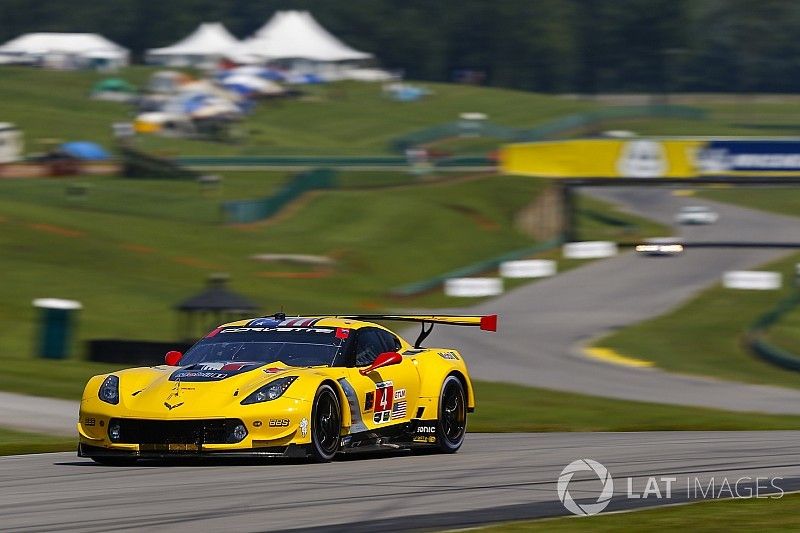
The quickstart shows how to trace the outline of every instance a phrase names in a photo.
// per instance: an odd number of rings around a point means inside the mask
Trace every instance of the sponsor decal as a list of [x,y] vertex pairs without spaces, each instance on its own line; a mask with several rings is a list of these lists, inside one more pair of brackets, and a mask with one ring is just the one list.
[[392,419],[401,419],[406,417],[407,411],[407,402],[404,400],[400,401],[396,401],[394,405],[392,411]]
[[346,339],[349,337],[350,333],[350,329],[346,328],[336,328],[336,331],[335,336],[339,339]]
[[443,358],[443,359],[452,360],[458,360],[459,358],[455,352],[451,351],[442,351],[438,352],[439,356]]
[[201,382],[214,381],[218,381],[265,365],[267,363],[257,362],[239,362],[233,363],[232,362],[209,362],[201,363],[177,370],[170,375],[170,381]]
[[273,328],[278,326],[299,327],[308,327],[312,326],[322,318],[315,317],[311,318],[307,317],[299,317],[282,320],[278,320],[272,317],[263,317],[251,321],[246,325],[251,327],[264,326]]
[[327,328],[293,327],[255,327],[245,326],[243,327],[234,327],[222,329],[219,333],[222,334],[236,333],[253,332],[294,332],[317,333],[326,334],[333,333],[335,329]]
[[422,435],[424,436],[417,436],[413,437],[412,441],[418,443],[435,443],[436,441],[436,437],[431,435],[432,436],[426,436]]
[[270,419],[269,422],[269,427],[288,427],[290,423],[290,419]]
[[396,401],[405,399],[406,395],[406,390],[404,389],[399,389],[394,391],[394,400]]
[[390,422],[393,404],[394,392],[393,383],[390,381],[384,381],[376,384],[373,420],[375,424]]
[[627,142],[623,145],[621,153],[617,163],[617,170],[622,177],[643,178],[655,178],[665,175],[669,168],[666,151],[662,143],[651,140],[636,140]]
[[421,425],[416,428],[416,433],[421,434],[434,434],[436,433],[436,429],[435,425]]
[[253,422],[253,426],[257,428],[262,426],[262,421],[257,420]]
[[698,151],[696,157],[696,164],[701,173],[720,173],[732,171],[760,171],[764,172],[777,171],[800,171],[800,141],[754,140],[714,140]]
[[306,437],[308,432],[308,421],[306,418],[302,418],[299,424],[299,428],[301,432],[301,437]]
[[96,419],[93,417],[86,417],[85,420],[85,425],[88,426],[95,426],[96,422]]

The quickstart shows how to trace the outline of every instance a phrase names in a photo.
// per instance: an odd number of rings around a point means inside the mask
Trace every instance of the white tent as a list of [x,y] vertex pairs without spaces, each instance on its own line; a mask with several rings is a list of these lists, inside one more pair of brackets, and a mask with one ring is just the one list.
[[316,62],[330,62],[364,60],[372,57],[372,54],[359,51],[348,46],[327,31],[306,11],[280,11],[275,13],[271,19],[249,39],[245,40],[236,52],[240,54],[250,54],[269,60],[298,59]]
[[0,55],[24,62],[41,61],[45,63],[58,61],[65,66],[83,67],[92,65],[116,67],[128,65],[129,59],[129,50],[97,34],[85,33],[41,33],[25,34],[9,41],[0,47]]
[[158,48],[148,50],[146,55],[148,62],[172,65],[193,65],[214,62],[239,46],[240,42],[220,23],[202,23],[194,32],[180,41],[168,47]]

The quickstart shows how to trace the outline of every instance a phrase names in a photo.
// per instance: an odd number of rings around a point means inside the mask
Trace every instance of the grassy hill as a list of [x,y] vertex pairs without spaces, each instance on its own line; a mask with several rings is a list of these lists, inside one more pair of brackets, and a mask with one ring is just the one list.
[[[228,154],[379,154],[388,152],[390,139],[425,127],[456,120],[461,112],[476,111],[487,113],[492,121],[511,126],[528,126],[566,114],[594,107],[590,104],[517,91],[457,85],[424,83],[434,94],[419,102],[394,102],[383,96],[380,84],[343,82],[322,86],[303,87],[307,94],[301,99],[263,101],[241,127],[247,134],[247,143],[235,145],[154,137],[142,139],[142,147],[170,153],[209,155]],[[107,142],[111,139],[111,122],[132,120],[131,108],[126,104],[94,101],[88,98],[92,85],[109,75],[90,72],[61,72],[3,66],[0,70],[0,101],[4,102],[0,120],[14,122],[24,130],[30,147],[35,149],[38,139],[84,139]],[[141,87],[155,69],[148,67],[131,67],[117,74]]]
[[[568,114],[601,108],[601,103],[516,91],[460,85],[420,83],[432,91],[432,95],[418,102],[394,102],[383,96],[380,84],[343,82],[326,85],[302,87],[307,95],[297,99],[265,101],[241,125],[246,140],[240,145],[142,136],[140,143],[143,148],[169,154],[202,155],[242,154],[247,155],[278,154],[347,155],[388,153],[390,139],[427,127],[457,120],[461,112],[484,112],[494,123],[518,127],[532,127]],[[3,66],[0,70],[0,121],[13,121],[24,130],[30,151],[37,151],[48,144],[39,141],[87,139],[109,144],[111,138],[110,123],[117,121],[127,121],[133,118],[130,106],[119,103],[93,101],[88,98],[92,85],[110,75],[91,72],[63,72]],[[704,134],[790,135],[799,133],[800,110],[794,101],[743,100],[739,105],[722,96],[719,101],[704,98],[693,104],[708,111],[708,119],[703,121],[670,119],[615,120],[596,125],[591,131],[576,131],[575,134],[592,134],[607,129],[630,129],[645,134],[699,135]],[[441,148],[461,152],[488,151],[496,146],[494,140],[465,140],[443,141]],[[156,69],[150,67],[134,66],[115,74],[141,87]]]

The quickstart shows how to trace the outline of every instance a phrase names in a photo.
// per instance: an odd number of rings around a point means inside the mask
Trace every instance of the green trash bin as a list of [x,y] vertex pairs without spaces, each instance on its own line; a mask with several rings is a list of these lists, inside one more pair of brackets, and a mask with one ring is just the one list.
[[63,359],[68,356],[73,332],[75,326],[77,311],[82,308],[81,302],[52,298],[41,298],[33,301],[33,305],[41,310],[38,338],[38,357],[53,359]]

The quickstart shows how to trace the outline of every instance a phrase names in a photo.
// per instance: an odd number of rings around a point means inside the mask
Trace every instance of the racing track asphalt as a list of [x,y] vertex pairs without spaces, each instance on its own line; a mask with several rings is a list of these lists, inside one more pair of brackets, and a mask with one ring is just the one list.
[[[557,498],[556,481],[562,469],[574,459],[591,458],[606,466],[614,479],[614,495],[609,511],[683,501],[694,496],[698,486],[718,497],[725,477],[733,490],[740,477],[739,494],[772,484],[784,491],[800,490],[800,432],[657,432],[635,433],[469,434],[460,453],[449,456],[396,454],[340,460],[326,465],[279,461],[252,463],[116,467],[100,466],[69,453],[0,457],[0,526],[4,532],[69,531],[257,531],[298,529],[351,532],[459,528],[488,522],[569,514]],[[641,494],[649,476],[674,477],[671,499],[627,499],[627,476],[633,477],[632,491]],[[569,486],[570,495],[581,503],[595,503],[602,483],[590,472],[579,472]],[[713,491],[707,490],[711,476],[716,480]],[[755,477],[782,478],[771,483]],[[662,496],[666,496],[666,484],[661,483]]]
[[[791,253],[787,250],[734,248],[688,249],[679,257],[642,257],[630,251],[522,287],[462,312],[500,315],[498,334],[488,334],[467,328],[437,327],[426,342],[428,346],[459,347],[475,379],[513,383],[622,399],[768,413],[800,413],[800,391],[771,386],[747,385],[708,378],[672,374],[653,368],[635,368],[610,364],[587,358],[582,354],[581,345],[606,333],[665,313],[685,302],[700,290],[719,281],[724,271],[753,268]],[[676,228],[687,242],[749,241],[800,242],[800,218],[781,216],[701,199],[674,196],[668,188],[612,188],[590,191],[593,195],[613,202],[631,212],[671,225],[673,216],[682,205],[710,205],[721,214],[719,222],[713,225]],[[648,354],[629,354],[646,360]]]

